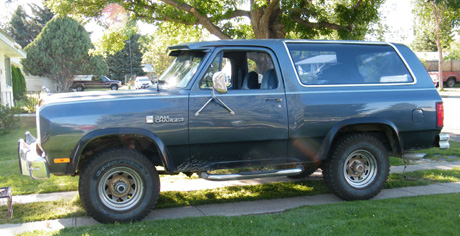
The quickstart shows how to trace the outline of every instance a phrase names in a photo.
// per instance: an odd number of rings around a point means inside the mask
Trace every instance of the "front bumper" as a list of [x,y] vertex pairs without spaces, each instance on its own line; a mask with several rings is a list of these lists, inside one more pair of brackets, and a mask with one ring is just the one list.
[[27,131],[25,134],[25,140],[21,138],[18,142],[18,153],[20,170],[22,174],[32,177],[34,179],[47,179],[50,177],[47,162],[44,157],[44,153],[39,154],[37,151],[38,145],[36,139]]

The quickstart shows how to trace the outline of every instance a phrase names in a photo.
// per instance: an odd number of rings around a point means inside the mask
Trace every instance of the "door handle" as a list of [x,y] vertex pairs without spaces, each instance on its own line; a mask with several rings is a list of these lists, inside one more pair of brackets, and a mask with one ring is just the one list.
[[273,101],[278,102],[278,103],[282,102],[282,98],[266,98],[265,100],[266,102]]

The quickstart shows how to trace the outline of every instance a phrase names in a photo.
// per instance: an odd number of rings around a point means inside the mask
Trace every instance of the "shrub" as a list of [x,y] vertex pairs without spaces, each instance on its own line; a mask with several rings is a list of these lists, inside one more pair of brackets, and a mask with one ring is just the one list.
[[11,107],[2,105],[0,103],[0,128],[3,132],[4,134],[7,133],[13,128],[17,127],[19,120],[19,116],[16,115],[19,113],[19,109],[15,107]]
[[36,105],[38,104],[39,99],[39,95],[33,94],[29,95],[25,94],[22,99],[16,102],[16,107],[20,110],[24,112],[31,113],[35,113],[36,109]]
[[22,95],[26,92],[26,84],[25,79],[21,71],[18,67],[12,66],[11,65],[12,77],[12,83],[14,100],[16,100],[17,101],[22,99]]

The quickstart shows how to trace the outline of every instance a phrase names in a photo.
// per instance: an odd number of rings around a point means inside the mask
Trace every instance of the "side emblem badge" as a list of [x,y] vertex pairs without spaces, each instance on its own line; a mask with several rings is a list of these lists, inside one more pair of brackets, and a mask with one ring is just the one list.
[[146,116],[146,123],[148,124],[157,123],[155,124],[164,123],[181,123],[185,121],[186,120],[182,117],[178,118],[171,118],[168,116]]

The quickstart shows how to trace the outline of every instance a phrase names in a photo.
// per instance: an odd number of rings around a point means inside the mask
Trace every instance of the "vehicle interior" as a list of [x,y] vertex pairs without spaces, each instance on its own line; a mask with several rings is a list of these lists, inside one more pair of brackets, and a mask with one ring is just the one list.
[[199,85],[201,89],[212,89],[212,77],[216,72],[223,71],[229,82],[227,85],[229,90],[242,90],[265,89],[276,89],[279,85],[278,79],[271,56],[267,52],[255,51],[240,51],[231,50],[227,51],[223,51],[217,55],[201,80]]

